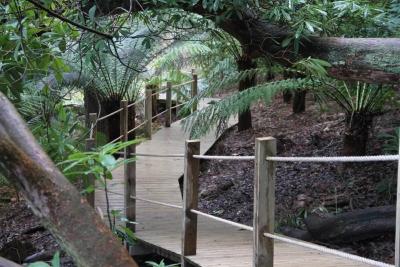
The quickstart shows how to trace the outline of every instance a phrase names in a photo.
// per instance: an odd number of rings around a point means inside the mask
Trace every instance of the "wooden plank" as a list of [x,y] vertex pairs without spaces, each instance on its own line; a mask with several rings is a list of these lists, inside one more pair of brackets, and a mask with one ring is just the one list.
[[200,154],[200,140],[188,140],[185,144],[185,153],[184,176],[183,196],[182,231],[182,256],[192,255],[196,255],[197,233],[197,215],[189,211],[192,209],[198,209],[198,189],[199,185],[198,181],[200,169],[200,163],[199,159],[193,158],[193,155],[197,155]]
[[264,138],[257,138],[255,144],[255,166],[254,189],[254,206],[253,225],[254,229],[253,234],[254,236],[253,255],[254,253],[253,266],[258,267],[273,267],[274,249],[274,241],[271,239],[264,236],[264,232],[273,233],[274,231],[275,205],[275,162],[266,160],[266,156],[276,156],[276,139],[271,137]]
[[[212,267],[246,267],[252,265],[253,255],[253,233],[202,217],[198,217],[196,255],[184,257],[199,266]],[[182,206],[183,202],[177,180],[184,172],[184,158],[151,158],[138,156],[136,164],[137,172],[137,181],[136,194],[140,197]],[[171,255],[181,254],[182,214],[181,210],[156,205],[137,200],[136,207],[136,234],[138,238],[162,248],[166,251],[170,251]],[[316,251],[276,241],[274,245],[274,266],[283,267],[299,267],[303,266],[320,267],[366,267],[367,265]],[[174,123],[168,128],[163,128],[154,133],[152,140],[143,142],[136,148],[138,153],[175,154],[183,154],[185,149],[185,141],[189,138],[187,133],[183,132],[179,121]],[[109,184],[109,190],[121,193],[120,195],[110,195],[110,201],[111,209],[124,210],[124,173],[122,167],[113,172],[114,179]],[[200,150],[201,154],[205,153],[216,141],[215,131],[211,131],[208,135],[202,137]],[[104,192],[96,191],[96,205],[105,211]],[[199,102],[199,108],[204,107],[211,99]]]

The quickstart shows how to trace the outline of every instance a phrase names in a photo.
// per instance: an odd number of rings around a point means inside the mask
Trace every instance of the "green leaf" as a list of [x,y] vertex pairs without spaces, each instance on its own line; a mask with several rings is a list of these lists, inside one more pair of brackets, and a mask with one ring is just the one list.
[[100,161],[102,165],[108,168],[110,168],[114,166],[117,162],[115,158],[111,155],[106,154],[104,155],[100,155]]
[[90,20],[94,21],[96,9],[96,5],[94,5],[89,9],[88,13]]
[[51,260],[52,267],[59,267],[61,266],[60,261],[60,253],[58,250],[53,257],[52,262]]

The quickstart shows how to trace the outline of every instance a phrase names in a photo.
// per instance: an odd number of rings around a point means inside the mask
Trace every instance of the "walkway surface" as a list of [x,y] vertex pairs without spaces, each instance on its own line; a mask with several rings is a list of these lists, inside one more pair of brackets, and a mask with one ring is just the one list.
[[[223,266],[228,267],[252,267],[252,233],[244,230],[205,218],[198,217],[198,232],[197,255],[188,257],[192,262],[200,266],[209,267]],[[160,158],[138,157],[137,164],[137,196],[139,197],[182,206],[182,200],[178,183],[178,179],[183,173],[184,164],[182,158]],[[172,254],[180,254],[181,248],[181,211],[176,209],[157,205],[137,200],[137,236],[144,241],[160,247]],[[275,241],[275,262],[274,266],[287,267],[313,266],[317,267],[356,266],[369,266],[360,263],[327,254],[277,241]],[[137,153],[166,154],[184,154],[184,145],[187,135],[183,132],[179,122],[175,122],[168,128],[163,128],[156,132],[151,139],[140,144],[137,148]],[[114,173],[114,178],[110,190],[124,194],[123,180],[123,168],[119,168]],[[209,134],[201,139],[201,152],[205,153],[216,140],[215,132]],[[110,205],[112,209],[124,209],[124,198],[120,195],[111,195]],[[105,211],[105,198],[103,192],[96,192],[96,206]]]

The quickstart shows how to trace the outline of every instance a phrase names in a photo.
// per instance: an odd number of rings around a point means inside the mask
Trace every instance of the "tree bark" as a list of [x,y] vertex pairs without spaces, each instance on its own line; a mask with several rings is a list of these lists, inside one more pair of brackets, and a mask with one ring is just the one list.
[[103,266],[138,267],[130,255],[99,217],[77,190],[62,174],[43,151],[15,109],[5,96],[0,93],[0,172],[13,184],[18,188],[31,207],[34,213],[58,240],[78,266],[96,267]]
[[307,90],[305,90],[295,91],[292,106],[292,112],[296,114],[304,112],[306,108],[306,98]]
[[[251,112],[250,108],[245,111],[239,114],[238,117],[238,131],[242,131],[253,128],[252,127],[252,121]],[[257,66],[256,65],[250,57],[244,52],[244,54],[241,58],[237,60],[238,70],[240,72],[253,69]],[[239,92],[243,91],[247,89],[256,85],[256,78],[254,74],[253,76],[249,77],[247,77],[239,82],[239,89],[238,87]]]
[[369,132],[373,122],[373,116],[368,114],[360,113],[354,113],[352,114],[346,114],[345,131],[343,141],[343,155],[348,156],[361,156],[366,154]]
[[288,104],[291,103],[292,99],[292,92],[283,92],[282,95],[283,98],[283,102]]

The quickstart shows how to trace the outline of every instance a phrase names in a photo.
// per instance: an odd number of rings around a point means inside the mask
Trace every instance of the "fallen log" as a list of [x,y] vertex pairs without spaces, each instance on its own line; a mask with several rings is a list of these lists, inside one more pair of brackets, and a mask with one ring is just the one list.
[[395,206],[382,206],[380,207],[376,207],[346,212],[336,215],[328,215],[326,218],[320,215],[314,214],[309,215],[304,221],[308,231],[313,239],[320,241],[327,241],[335,243],[345,243],[373,238],[384,234],[393,233],[394,235],[396,223],[396,213]]

